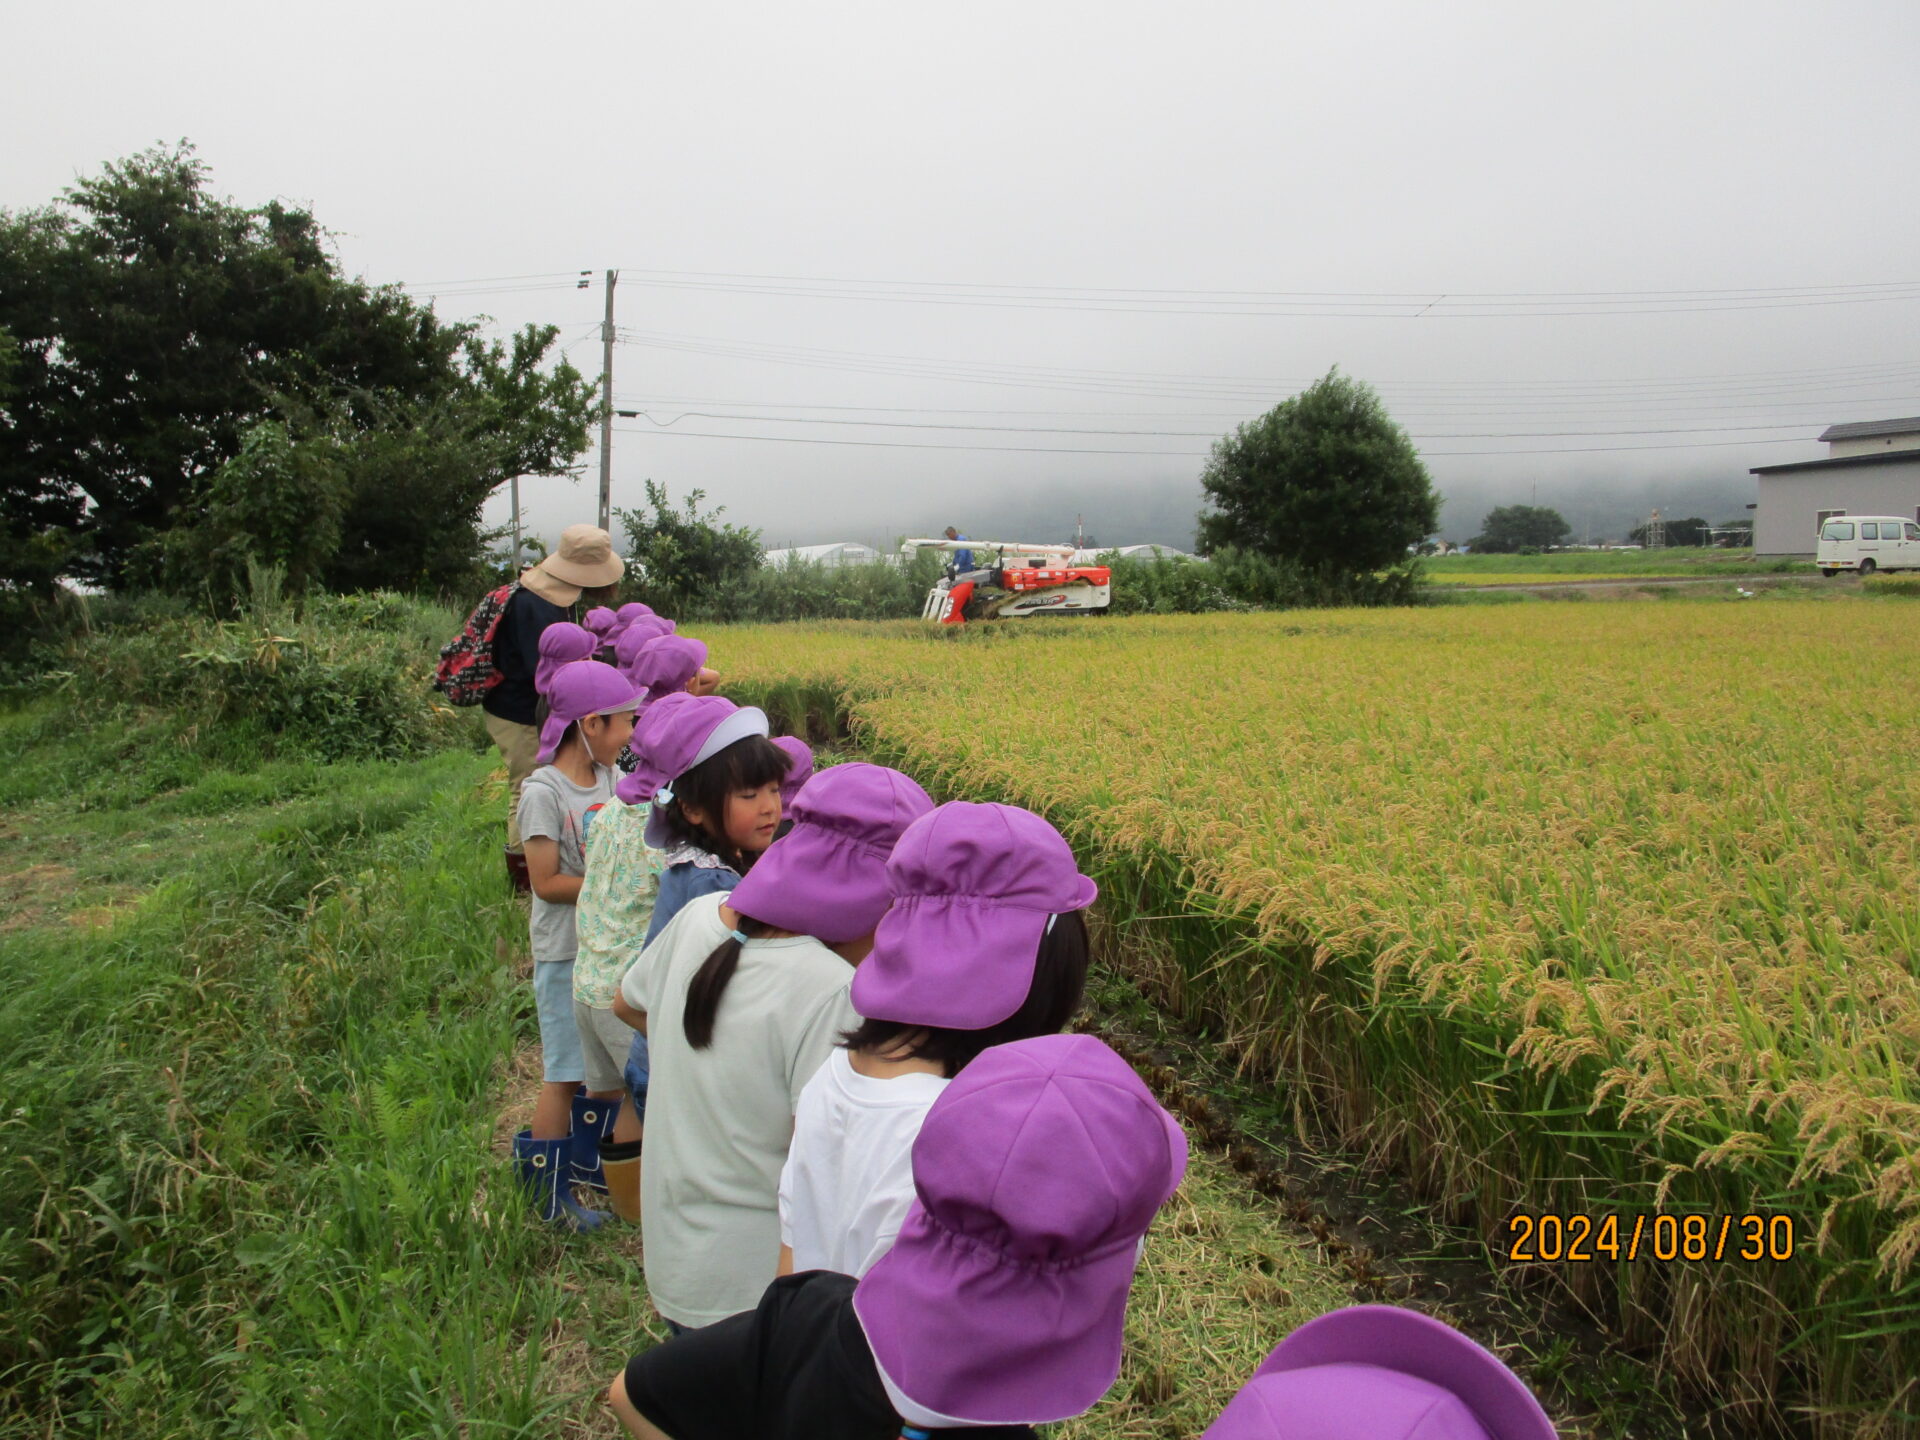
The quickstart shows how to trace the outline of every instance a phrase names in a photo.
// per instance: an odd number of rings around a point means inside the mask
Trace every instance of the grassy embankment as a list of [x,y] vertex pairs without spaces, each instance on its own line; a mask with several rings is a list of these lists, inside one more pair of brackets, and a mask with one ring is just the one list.
[[[569,1397],[556,1392],[544,1347],[580,1301],[556,1265],[563,1244],[528,1224],[488,1145],[502,1063],[530,1034],[524,986],[513,973],[525,930],[497,875],[499,792],[466,724],[433,714],[417,684],[424,636],[439,636],[455,617],[385,601],[333,607],[320,625],[270,603],[239,625],[169,622],[83,639],[57,660],[50,689],[0,712],[0,832],[8,842],[0,941],[10,1000],[0,1016],[0,1433],[42,1436],[342,1436],[548,1434]],[[642,1322],[624,1264],[568,1254],[573,1275],[618,1274],[625,1330]]]
[[1723,578],[1731,580],[1759,576],[1806,575],[1818,573],[1809,562],[1788,559],[1755,561],[1751,550],[1670,547],[1656,550],[1569,551],[1535,555],[1475,554],[1436,556],[1423,561],[1423,578],[1438,585],[1486,585],[1596,582],[1640,578]]
[[1512,1212],[1707,1216],[1712,1250],[1722,1216],[1783,1213],[1793,1221],[1794,1259],[1753,1263],[1623,1256],[1517,1267],[1523,1278],[1567,1289],[1748,1433],[1915,1434],[1920,1353],[1920,1103],[1910,1079],[1920,1065],[1920,784],[1898,760],[1914,748],[1914,616],[1905,604],[1815,604],[1776,599],[1742,607],[1633,604],[1556,612],[1548,627],[1529,609],[1340,612],[997,627],[951,637],[903,626],[734,631],[714,639],[731,672],[787,711],[839,707],[865,743],[951,793],[1032,803],[1065,824],[1102,873],[1111,917],[1135,923],[1161,961],[1137,976],[1160,1004],[1205,1026],[1253,1072],[1272,1077],[1299,1124],[1407,1173],[1445,1213],[1475,1221],[1500,1255]]

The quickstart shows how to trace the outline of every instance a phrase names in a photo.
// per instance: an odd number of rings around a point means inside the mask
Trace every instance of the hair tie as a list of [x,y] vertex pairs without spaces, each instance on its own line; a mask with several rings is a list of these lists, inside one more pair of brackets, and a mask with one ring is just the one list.
[[743,946],[747,943],[750,937],[740,930],[736,928],[730,930],[728,933]]
[[932,1440],[931,1432],[915,1426],[903,1424],[900,1434],[901,1440]]
[[671,804],[675,796],[670,782],[655,791],[654,802],[662,805]]

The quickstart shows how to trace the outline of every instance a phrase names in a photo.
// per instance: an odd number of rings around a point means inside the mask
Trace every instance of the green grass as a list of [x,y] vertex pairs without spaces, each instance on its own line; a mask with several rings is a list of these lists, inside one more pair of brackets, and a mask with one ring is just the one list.
[[[98,716],[91,730],[44,703],[0,717],[1,824],[10,840],[8,929],[0,938],[10,997],[0,1025],[0,1434],[87,1436],[368,1436],[547,1435],[606,1377],[573,1375],[548,1363],[546,1339],[576,1320],[589,1288],[607,1326],[636,1337],[646,1324],[644,1290],[617,1238],[566,1240],[531,1222],[490,1140],[506,1061],[531,1038],[530,994],[513,969],[525,948],[524,912],[507,898],[496,863],[501,800],[490,757],[452,751],[411,763],[220,762],[224,741],[198,751],[164,720]],[[98,757],[146,738],[144,759],[105,764]]]
[[[0,947],[10,987],[0,1038],[0,1435],[208,1437],[617,1436],[598,1395],[627,1356],[663,1333],[647,1301],[632,1230],[564,1238],[531,1220],[501,1158],[501,1137],[524,1118],[538,1076],[522,909],[507,897],[496,865],[501,794],[492,756],[463,750],[411,762],[263,759],[245,731],[198,733],[167,714],[97,714],[88,728],[45,701],[0,714],[0,834],[15,843],[0,879],[9,914]],[[1189,1183],[1152,1235],[1130,1312],[1128,1365],[1114,1393],[1065,1436],[1126,1437],[1197,1433],[1285,1330],[1347,1299],[1305,1232],[1279,1221],[1218,1159],[1197,1154]]]
[[1437,556],[1422,562],[1426,577],[1440,583],[1538,583],[1543,580],[1601,578],[1727,576],[1815,573],[1811,562],[1792,560],[1755,560],[1751,549],[1673,548],[1653,550],[1568,551],[1534,555],[1480,554]]

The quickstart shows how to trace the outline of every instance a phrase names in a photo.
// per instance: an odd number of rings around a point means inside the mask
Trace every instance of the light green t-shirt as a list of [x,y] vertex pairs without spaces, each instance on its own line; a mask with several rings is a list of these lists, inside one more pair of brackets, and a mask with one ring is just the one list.
[[643,949],[664,864],[664,853],[646,845],[643,836],[650,809],[648,804],[627,805],[614,798],[599,810],[587,836],[585,870],[575,916],[578,944],[573,977],[575,1000],[595,1009],[610,1009],[621,979]]

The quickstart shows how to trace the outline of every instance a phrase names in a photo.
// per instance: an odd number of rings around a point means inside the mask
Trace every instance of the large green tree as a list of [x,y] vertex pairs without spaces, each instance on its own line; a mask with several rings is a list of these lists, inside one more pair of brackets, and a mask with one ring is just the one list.
[[[584,448],[593,407],[589,387],[566,365],[542,368],[554,332],[530,326],[507,347],[482,343],[470,323],[445,323],[394,286],[376,287],[342,274],[316,218],[279,202],[247,208],[209,193],[207,169],[185,142],[111,163],[42,210],[0,214],[0,319],[8,353],[0,401],[0,582],[45,586],[60,571],[112,585],[166,577],[185,553],[252,549],[265,559],[286,537],[246,539],[255,522],[270,524],[276,502],[253,503],[244,493],[253,476],[334,476],[341,494],[337,561],[307,545],[311,571],[340,584],[366,572],[365,551],[390,548],[403,557],[382,583],[422,577],[428,527],[465,532],[456,548],[477,556],[479,500],[512,473],[563,473]],[[396,465],[390,456],[409,442],[463,441],[463,456],[439,455],[437,465]],[[227,471],[251,435],[256,449],[242,469]],[[183,551],[178,530],[212,529]]]
[[1571,533],[1571,527],[1561,514],[1552,508],[1527,505],[1495,507],[1483,519],[1481,533],[1472,538],[1468,545],[1473,551],[1489,553],[1514,553],[1524,549],[1547,549],[1564,543]]
[[1231,548],[1281,560],[1306,573],[1331,579],[1360,576],[1404,564],[1409,550],[1435,529],[1439,502],[1417,452],[1370,386],[1335,371],[1217,442],[1201,479],[1211,509],[1198,518],[1198,545],[1203,554]]

